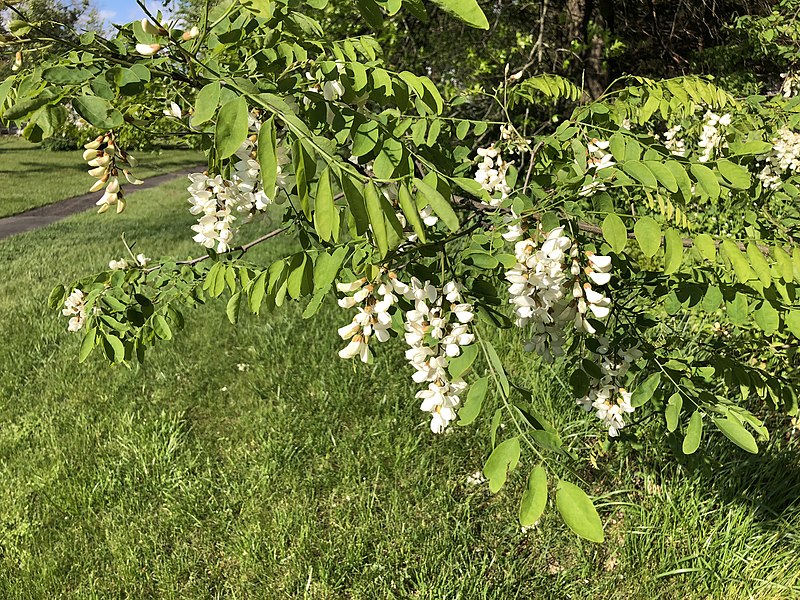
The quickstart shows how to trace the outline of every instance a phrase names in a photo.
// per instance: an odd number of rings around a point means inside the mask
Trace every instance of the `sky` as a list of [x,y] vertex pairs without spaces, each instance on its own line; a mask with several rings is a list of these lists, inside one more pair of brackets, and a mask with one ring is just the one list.
[[[143,13],[135,0],[95,0],[94,3],[98,10],[102,19],[107,22],[126,23],[143,17]],[[154,13],[159,9],[163,7],[163,2],[152,0],[147,0],[146,5]]]

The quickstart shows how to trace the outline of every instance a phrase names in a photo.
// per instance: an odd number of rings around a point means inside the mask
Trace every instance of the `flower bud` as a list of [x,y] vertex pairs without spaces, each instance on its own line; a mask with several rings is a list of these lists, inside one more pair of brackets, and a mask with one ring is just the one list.
[[98,166],[88,171],[89,175],[95,178],[100,178],[105,174],[107,170],[105,166]]
[[200,31],[197,26],[193,26],[190,30],[183,33],[181,38],[186,41],[193,39],[199,36]]
[[12,67],[12,71],[16,71],[20,69],[22,65],[22,55],[21,51],[17,51],[15,55],[15,59],[14,63]]
[[148,34],[153,35],[162,36],[168,33],[166,30],[151,23],[149,19],[143,18],[141,21],[141,25],[144,32]]
[[110,193],[118,193],[120,189],[119,181],[117,177],[111,177],[109,180],[107,190]]
[[89,190],[90,194],[91,193],[99,191],[105,187],[107,179],[108,178],[104,177],[100,179],[98,179],[98,180]]
[[88,149],[84,151],[83,156],[83,160],[88,161],[97,158],[98,154],[96,149]]
[[161,48],[161,44],[144,44],[140,43],[136,45],[136,51],[140,54],[144,56],[151,56],[157,53]]

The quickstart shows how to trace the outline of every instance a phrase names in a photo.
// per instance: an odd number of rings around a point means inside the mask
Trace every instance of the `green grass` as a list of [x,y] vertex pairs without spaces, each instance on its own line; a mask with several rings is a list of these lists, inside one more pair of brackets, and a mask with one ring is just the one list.
[[[191,216],[184,209],[185,181],[138,194],[122,216],[83,214],[0,243],[0,534],[0,599],[187,598],[416,598],[648,598],[786,598],[800,595],[799,464],[795,442],[778,442],[762,456],[750,457],[715,438],[707,444],[708,463],[675,461],[660,438],[638,449],[601,451],[595,422],[577,409],[558,381],[562,376],[519,352],[513,335],[496,339],[515,377],[531,386],[540,409],[562,428],[578,453],[593,457],[597,467],[582,472],[597,492],[608,539],[605,545],[586,544],[567,531],[550,509],[537,528],[522,534],[515,517],[523,478],[532,464],[529,454],[499,495],[466,484],[467,475],[480,469],[488,447],[486,417],[476,426],[433,437],[418,406],[399,343],[384,344],[374,366],[366,367],[339,360],[336,328],[349,318],[338,306],[328,306],[312,321],[302,321],[298,304],[230,326],[224,316],[224,301],[191,312],[185,331],[152,353],[143,368],[110,368],[95,356],[82,366],[76,360],[79,338],[66,332],[66,319],[46,310],[44,300],[52,286],[100,268],[123,252],[117,236],[122,230],[147,256],[199,253],[190,240]],[[261,245],[254,257],[266,260],[289,248],[287,241]]]
[[[80,150],[57,152],[43,151],[39,146],[13,136],[0,136],[0,205],[0,217],[13,215],[67,198],[87,193],[94,181],[87,173],[88,168],[82,158]],[[133,152],[134,156],[139,160],[139,166],[132,171],[141,179],[176,170],[182,167],[204,163],[202,154],[194,151],[169,149],[158,152]]]

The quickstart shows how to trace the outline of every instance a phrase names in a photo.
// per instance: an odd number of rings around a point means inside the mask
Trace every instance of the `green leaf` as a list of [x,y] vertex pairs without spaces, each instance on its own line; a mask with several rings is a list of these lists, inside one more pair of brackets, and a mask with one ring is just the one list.
[[655,220],[648,216],[645,216],[638,219],[634,227],[634,232],[636,239],[640,246],[644,255],[649,258],[655,255],[659,250],[661,243],[662,232],[661,227]]
[[258,134],[257,157],[260,167],[260,174],[262,182],[262,188],[264,192],[270,200],[275,200],[278,165],[276,132],[274,122],[274,117],[271,117],[262,124]]
[[476,0],[434,0],[434,2],[446,11],[452,14],[469,25],[475,28],[489,30],[489,24],[487,19]]
[[367,154],[375,148],[378,142],[379,136],[379,127],[378,123],[372,120],[367,120],[359,126],[353,136],[353,144],[351,152],[352,156],[359,157]]
[[489,341],[483,343],[487,356],[501,387],[504,397],[508,398],[510,391],[510,386],[501,361],[495,349]]
[[47,303],[50,308],[53,309],[59,308],[66,294],[65,287],[60,284],[55,286],[49,295]]
[[674,193],[678,191],[678,184],[670,169],[666,165],[656,161],[648,161],[644,161],[645,166],[653,173],[660,184],[670,192]]
[[216,114],[217,107],[219,103],[221,89],[219,81],[214,81],[204,86],[198,93],[195,102],[195,106],[193,114],[190,120],[191,126],[196,127],[207,122]]
[[701,440],[703,427],[703,420],[702,415],[698,409],[692,415],[690,419],[682,446],[683,453],[689,455],[694,453],[698,448]]
[[786,314],[784,321],[786,326],[789,330],[796,338],[800,338],[800,310],[792,310]]
[[486,395],[488,389],[489,377],[483,377],[474,382],[470,387],[467,396],[464,406],[458,412],[459,418],[458,425],[462,426],[466,426],[474,422],[480,413],[483,401]]
[[3,113],[4,120],[11,121],[18,121],[42,107],[54,101],[59,96],[52,88],[47,88],[33,98],[27,97],[20,98]]
[[389,250],[388,238],[383,211],[377,189],[371,181],[366,187],[364,196],[365,200],[367,214],[371,225],[375,243],[379,250],[381,257],[385,257]]
[[702,309],[707,312],[713,312],[720,307],[724,299],[721,291],[719,287],[715,285],[709,285],[703,298],[702,303]]
[[155,334],[160,338],[164,340],[168,340],[172,338],[172,332],[170,327],[167,321],[164,316],[160,314],[154,315],[152,323]]
[[416,206],[408,189],[405,184],[401,184],[398,191],[398,199],[399,205],[407,221],[417,235],[421,242],[426,243],[425,229]]
[[120,338],[114,335],[107,334],[104,338],[105,343],[107,344],[106,355],[116,363],[124,362],[125,354],[124,346]]
[[714,417],[712,420],[719,430],[730,440],[735,444],[746,451],[753,454],[758,454],[758,446],[753,436],[739,421],[732,417],[722,418]]
[[314,224],[315,229],[322,240],[327,242],[330,241],[333,230],[336,209],[335,208],[331,187],[330,174],[330,168],[326,168],[320,176],[317,188],[315,201]]
[[547,478],[545,469],[540,465],[532,470],[529,476],[526,489],[523,494],[520,506],[519,515],[519,520],[522,527],[531,527],[541,516],[546,506],[548,493],[547,484]]
[[97,327],[92,327],[87,329],[82,340],[79,352],[79,358],[78,356],[79,363],[83,363],[93,350],[96,344]]
[[624,223],[620,217],[613,213],[609,213],[605,218],[602,224],[602,231],[604,239],[608,242],[614,252],[618,254],[623,251],[627,243],[627,231]]
[[435,188],[418,178],[414,178],[413,181],[419,192],[438,216],[452,232],[458,231],[460,225],[458,218],[450,203]]
[[621,166],[623,171],[647,187],[656,188],[658,187],[658,182],[654,174],[645,163],[637,160],[631,160],[624,162]]
[[454,379],[460,378],[473,364],[478,354],[478,344],[473,344],[462,348],[461,355],[449,359],[448,369],[450,376]]
[[561,480],[558,485],[556,495],[556,507],[567,525],[574,533],[592,542],[601,543],[605,539],[601,520],[591,500],[581,488],[571,483]]
[[81,83],[87,81],[93,77],[92,72],[86,69],[80,67],[74,68],[63,66],[56,66],[45,69],[41,74],[44,80],[57,85],[69,85]]
[[496,446],[490,455],[485,464],[483,472],[489,481],[489,489],[491,493],[495,493],[499,491],[506,482],[508,473],[516,467],[519,461],[520,455],[520,445],[518,437],[513,437],[502,442]]
[[226,307],[226,314],[229,320],[232,324],[236,324],[239,320],[239,316],[241,303],[241,292],[236,292],[238,293],[233,294],[229,300]]
[[703,258],[712,262],[716,261],[716,246],[712,237],[708,234],[702,233],[695,237],[694,245],[698,250]]
[[264,270],[255,278],[249,291],[249,307],[252,313],[258,314],[266,292],[266,288],[268,271]]
[[677,428],[683,401],[680,393],[676,392],[669,398],[668,403],[665,409],[665,419],[668,431],[673,433]]
[[737,292],[733,300],[734,301],[726,302],[726,309],[728,317],[733,324],[738,325],[744,325],[748,323],[749,308],[749,304],[745,295],[739,292]]
[[721,159],[717,161],[717,167],[723,178],[729,182],[734,189],[749,189],[751,182],[750,172],[744,167],[734,163],[726,159]]
[[[78,114],[92,125],[100,129],[106,130],[121,126],[124,121],[122,113],[111,105],[108,100],[95,96],[88,96],[84,95],[73,99],[72,104]],[[11,118],[6,114],[6,118]]]
[[771,268],[764,255],[755,243],[750,242],[747,246],[746,253],[752,268],[764,287],[768,288],[772,283]]
[[759,328],[762,329],[767,336],[773,335],[779,326],[779,314],[771,302],[765,299],[754,313],[754,319]]
[[752,270],[748,261],[739,248],[736,243],[728,239],[722,240],[721,248],[730,261],[738,280],[742,283],[746,283],[751,280],[756,278],[755,274]]
[[248,135],[248,110],[246,100],[242,97],[237,97],[223,104],[219,111],[215,131],[215,142],[218,158],[222,159],[230,157],[237,151]]
[[681,266],[683,255],[683,241],[679,233],[675,229],[669,228],[665,234],[665,265],[664,270],[665,274],[670,274],[676,272]]
[[650,400],[654,394],[660,383],[661,377],[661,373],[657,372],[652,374],[634,390],[631,396],[631,406],[636,407],[642,406]]
[[697,163],[690,164],[690,170],[696,179],[700,188],[707,196],[713,200],[719,198],[721,190],[716,176],[712,170],[704,165]]

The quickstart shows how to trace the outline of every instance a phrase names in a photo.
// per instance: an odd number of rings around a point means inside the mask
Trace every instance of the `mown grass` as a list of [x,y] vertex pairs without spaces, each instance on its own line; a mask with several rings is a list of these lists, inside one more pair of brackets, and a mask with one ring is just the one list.
[[[714,438],[706,444],[707,462],[675,460],[661,438],[637,449],[602,451],[595,423],[576,408],[559,381],[564,376],[519,353],[513,335],[496,339],[513,375],[533,389],[538,407],[562,429],[576,450],[597,464],[582,473],[593,484],[606,526],[607,543],[599,546],[580,541],[549,511],[537,527],[523,534],[516,521],[516,508],[531,456],[498,495],[466,483],[467,476],[481,468],[488,444],[487,423],[433,437],[418,406],[399,343],[384,345],[373,367],[355,366],[338,358],[336,328],[349,317],[333,304],[311,321],[301,320],[302,305],[228,325],[221,302],[191,312],[184,332],[152,353],[143,368],[109,368],[96,357],[77,365],[77,337],[66,333],[66,320],[44,308],[50,287],[101,267],[122,253],[117,234],[122,231],[149,256],[198,253],[188,238],[192,218],[184,209],[184,181],[137,194],[121,217],[85,214],[0,243],[0,510],[0,598],[354,598],[786,598],[800,595],[798,454],[794,442],[780,442],[753,459]],[[255,258],[266,260],[288,250],[286,241],[259,246]]]
[[[37,145],[15,136],[0,136],[0,205],[0,217],[16,214],[63,199],[86,193],[94,181],[87,173],[88,168],[82,158],[80,150],[54,152],[44,151]],[[203,163],[202,154],[191,150],[167,149],[156,152],[133,152],[134,156],[139,160],[139,165],[133,172],[141,179],[176,170],[182,167]]]

